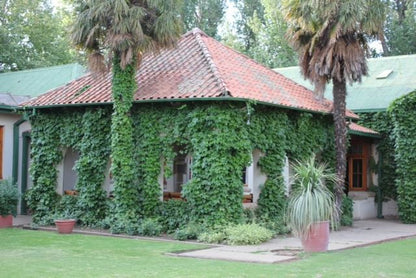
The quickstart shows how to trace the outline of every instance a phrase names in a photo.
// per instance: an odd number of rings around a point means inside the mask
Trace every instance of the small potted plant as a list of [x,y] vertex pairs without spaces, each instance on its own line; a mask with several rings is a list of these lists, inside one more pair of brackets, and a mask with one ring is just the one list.
[[66,209],[62,211],[55,214],[54,221],[57,228],[58,233],[63,234],[68,234],[72,233],[72,232],[77,220],[76,219],[69,209]]
[[327,186],[331,183],[335,183],[337,179],[335,173],[329,173],[325,164],[316,164],[315,156],[313,156],[305,162],[298,162],[292,165],[294,171],[293,182],[293,190],[290,196],[287,211],[287,216],[288,224],[294,234],[300,238],[305,252],[321,252],[328,250],[329,236],[329,223],[335,224],[333,220],[336,212],[334,201],[334,195]]
[[17,207],[19,195],[18,191],[17,186],[13,184],[10,180],[0,180],[0,228],[9,227],[13,226],[13,216],[16,216],[17,211]]

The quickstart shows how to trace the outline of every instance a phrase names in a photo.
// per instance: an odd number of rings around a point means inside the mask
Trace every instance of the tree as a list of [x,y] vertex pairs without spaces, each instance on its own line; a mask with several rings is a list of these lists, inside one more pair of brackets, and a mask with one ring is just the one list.
[[360,82],[363,75],[367,75],[366,53],[368,49],[367,38],[377,36],[383,25],[384,19],[383,2],[376,0],[360,0],[348,1],[338,0],[334,1],[322,0],[309,0],[305,1],[293,0],[284,0],[285,13],[289,24],[289,35],[294,46],[298,50],[300,58],[300,67],[303,75],[313,82],[318,99],[322,100],[325,87],[327,82],[332,81],[333,85],[333,114],[335,129],[336,163],[336,171],[338,179],[335,191],[337,209],[341,208],[346,172],[346,154],[347,138],[346,115],[346,82]]
[[182,16],[185,30],[190,30],[196,27],[204,31],[209,36],[218,38],[218,27],[221,22],[224,15],[225,9],[225,0],[185,0],[182,11]]
[[257,16],[256,12],[249,22],[249,25],[256,35],[256,41],[248,51],[248,55],[259,62],[271,68],[292,66],[296,65],[297,59],[297,54],[290,45],[286,37],[287,26],[282,13],[280,1],[270,0],[262,0],[261,2],[264,7],[264,12],[263,19]]
[[[77,2],[77,17],[73,25],[72,38],[76,45],[86,50],[89,56],[89,65],[93,71],[98,72],[105,70],[105,56],[112,61],[112,86],[113,110],[111,128],[111,149],[112,171],[115,184],[114,189],[116,207],[115,211],[116,219],[124,221],[134,221],[139,214],[139,188],[134,177],[132,125],[130,110],[137,87],[135,79],[136,71],[144,54],[150,52],[157,53],[160,49],[174,46],[177,39],[181,33],[181,25],[178,8],[180,8],[179,2],[175,0],[114,0],[110,1],[90,0]],[[148,211],[143,213],[151,214],[155,212]]]
[[237,29],[237,33],[238,33],[243,42],[244,50],[245,53],[248,53],[251,48],[256,45],[257,41],[257,35],[251,26],[250,21],[254,18],[262,24],[264,23],[264,7],[261,0],[232,0],[235,4],[236,8],[239,10],[240,16],[238,20],[236,20]]
[[388,0],[388,8],[387,19],[385,25],[385,30],[387,50],[383,52],[385,56],[394,55],[403,55],[416,53],[416,1],[412,0],[398,1],[400,0]]
[[6,0],[0,2],[0,71],[19,70],[63,64],[74,61],[76,54],[71,48],[67,34],[68,12],[64,10],[55,10],[49,5],[49,1],[45,0],[35,0],[31,1],[23,0]]
[[230,28],[225,30],[224,43],[235,49],[244,53],[255,60],[271,68],[288,66],[292,66],[296,64],[297,58],[296,52],[292,49],[287,40],[285,34],[286,34],[287,26],[282,14],[280,1],[268,0],[248,0],[240,1],[234,0],[236,6],[239,11],[240,17],[235,21],[236,25],[235,32]]

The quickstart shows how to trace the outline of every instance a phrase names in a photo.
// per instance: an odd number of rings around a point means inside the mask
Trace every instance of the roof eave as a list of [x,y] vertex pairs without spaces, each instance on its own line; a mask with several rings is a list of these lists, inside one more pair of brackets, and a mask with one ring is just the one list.
[[[177,102],[181,102],[204,101],[232,101],[243,102],[254,101],[258,104],[286,109],[317,114],[326,115],[330,115],[333,113],[323,111],[313,110],[298,107],[286,106],[279,104],[261,101],[251,99],[231,97],[227,96],[222,96],[220,97],[192,98],[177,98],[171,99],[165,98],[161,99],[139,100],[132,101],[135,103],[154,103]],[[108,105],[112,105],[112,102],[101,102],[97,103],[88,103],[66,104],[58,104],[35,106],[27,106],[19,107],[19,110],[34,109],[43,109],[65,107],[82,107],[91,106]],[[357,119],[354,117],[348,117],[346,118]]]
[[348,134],[353,135],[355,135],[365,137],[380,139],[382,138],[381,135],[377,134],[371,133],[362,132],[353,130],[348,130]]

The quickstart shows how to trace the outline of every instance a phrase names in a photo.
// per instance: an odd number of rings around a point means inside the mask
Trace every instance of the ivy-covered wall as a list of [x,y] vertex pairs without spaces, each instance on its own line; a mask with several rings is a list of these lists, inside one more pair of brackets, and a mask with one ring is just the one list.
[[396,174],[395,151],[395,145],[393,135],[393,122],[389,113],[385,111],[379,111],[381,112],[363,113],[359,113],[360,119],[358,123],[363,125],[376,131],[381,135],[381,139],[377,143],[377,149],[379,156],[378,164],[374,166],[379,170],[379,175],[378,186],[380,187],[383,197],[396,200],[397,196],[396,184],[395,181],[397,176]]
[[395,158],[397,165],[397,177],[396,181],[398,197],[399,215],[402,221],[406,223],[416,223],[416,139],[416,90],[407,95],[395,100],[389,108],[389,112],[391,115],[393,124],[394,124],[393,134],[396,149]]
[[[161,191],[159,180],[162,165],[166,176],[172,175],[171,170],[165,165],[171,165],[177,151],[192,153],[192,180],[182,189],[191,213],[190,220],[211,226],[240,221],[243,214],[242,198],[243,186],[241,179],[242,170],[249,165],[252,151],[258,148],[264,155],[258,163],[262,171],[269,176],[262,189],[258,202],[260,212],[263,217],[272,220],[282,216],[286,201],[282,172],[285,155],[292,160],[306,158],[314,151],[324,160],[334,165],[333,123],[330,116],[320,115],[268,107],[253,103],[229,102],[225,103],[213,102],[190,102],[186,104],[136,104],[131,111],[133,126],[133,142],[134,146],[133,163],[137,183],[133,187],[137,194],[138,218],[156,217],[160,203]],[[61,109],[57,108],[53,110],[39,109],[32,117],[32,167],[31,171],[34,185],[29,194],[28,201],[36,222],[49,221],[56,205],[56,166],[62,158],[62,148],[69,147],[79,151],[81,156],[76,165],[78,180],[76,187],[79,192],[78,205],[84,211],[80,220],[86,225],[93,225],[105,216],[105,195],[102,189],[106,165],[110,154],[110,126],[111,112],[110,108]],[[120,201],[115,197],[114,202]]]

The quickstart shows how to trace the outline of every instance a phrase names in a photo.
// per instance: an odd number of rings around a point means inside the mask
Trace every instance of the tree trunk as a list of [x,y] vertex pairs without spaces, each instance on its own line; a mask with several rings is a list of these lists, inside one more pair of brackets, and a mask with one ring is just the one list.
[[344,78],[341,82],[335,78],[333,78],[333,97],[334,103],[333,114],[335,129],[336,165],[336,170],[338,179],[337,184],[334,190],[335,196],[335,201],[336,207],[339,213],[341,211],[342,199],[344,194],[344,190],[346,173],[346,156],[347,136],[346,113],[346,82]]

